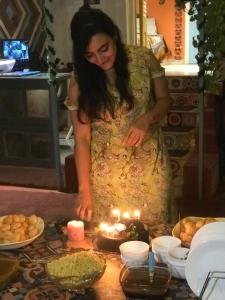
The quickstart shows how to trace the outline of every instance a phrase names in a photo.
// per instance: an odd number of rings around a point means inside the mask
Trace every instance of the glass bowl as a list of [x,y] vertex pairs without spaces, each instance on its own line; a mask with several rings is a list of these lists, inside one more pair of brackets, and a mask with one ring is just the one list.
[[69,253],[54,257],[47,261],[45,268],[47,274],[52,281],[61,288],[64,289],[74,291],[81,291],[85,289],[90,287],[103,276],[106,268],[106,262],[105,258],[101,255],[94,252],[90,250],[81,250],[74,253]]
[[149,276],[149,270],[148,266],[134,267],[130,267],[124,266],[121,271],[119,279],[121,286],[126,297],[142,299],[160,299],[167,292],[171,278],[170,272],[168,268],[163,266],[155,266],[154,275],[153,281],[151,283]]

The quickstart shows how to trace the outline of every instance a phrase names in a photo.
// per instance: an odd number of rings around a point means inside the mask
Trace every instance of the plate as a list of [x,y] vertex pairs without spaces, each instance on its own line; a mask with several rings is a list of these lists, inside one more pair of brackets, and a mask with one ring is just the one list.
[[213,222],[215,223],[210,223],[205,225],[197,231],[193,238],[191,242],[191,249],[192,249],[201,243],[202,243],[209,240],[214,240],[225,239],[225,222]]
[[[31,238],[23,241],[11,243],[8,243],[0,244],[0,250],[8,250],[15,249],[26,246],[32,242],[42,234],[44,230],[44,222],[42,218],[38,217],[38,222],[36,226],[39,228],[38,234]],[[0,223],[1,221],[5,216],[1,217],[0,218]]]
[[[191,251],[188,256],[185,268],[185,273],[188,284],[194,293],[198,296],[200,295],[203,286],[209,272],[214,271],[221,272],[225,272],[225,240],[215,240],[213,241],[208,241],[198,246]],[[225,290],[224,278],[222,279],[216,279],[212,278],[209,282],[204,294],[202,300],[224,300]]]

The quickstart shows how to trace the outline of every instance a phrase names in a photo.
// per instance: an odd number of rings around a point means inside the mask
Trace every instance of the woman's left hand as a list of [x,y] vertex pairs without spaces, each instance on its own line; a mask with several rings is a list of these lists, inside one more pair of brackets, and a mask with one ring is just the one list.
[[127,145],[128,146],[136,146],[136,147],[140,145],[147,134],[149,134],[149,113],[150,112],[146,113],[137,118],[131,125],[124,138],[123,139],[123,144]]

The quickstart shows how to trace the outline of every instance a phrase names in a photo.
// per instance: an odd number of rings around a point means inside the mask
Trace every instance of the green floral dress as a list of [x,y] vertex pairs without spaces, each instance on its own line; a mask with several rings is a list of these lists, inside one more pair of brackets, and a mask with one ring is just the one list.
[[132,46],[127,47],[129,59],[129,66],[131,85],[135,99],[135,104],[132,110],[128,111],[126,105],[119,105],[119,95],[116,89],[109,86],[110,91],[114,97],[117,104],[115,119],[109,118],[104,121],[100,120],[93,120],[91,123],[92,136],[91,141],[91,178],[93,194],[93,219],[97,222],[107,221],[112,209],[117,207],[122,212],[129,212],[131,216],[136,209],[141,210],[141,218],[149,220],[151,222],[167,222],[168,218],[168,207],[170,195],[170,184],[171,174],[167,152],[163,143],[163,138],[161,130],[159,126],[152,128],[148,136],[140,146],[136,147],[127,147],[122,144],[122,139],[130,126],[132,121],[154,106],[154,100],[152,96],[151,78],[164,76],[164,68],[152,71],[149,51],[147,48]]

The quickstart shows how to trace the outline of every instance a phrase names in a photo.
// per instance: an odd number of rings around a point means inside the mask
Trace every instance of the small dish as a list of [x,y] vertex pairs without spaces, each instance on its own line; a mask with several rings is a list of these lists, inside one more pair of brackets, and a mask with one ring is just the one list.
[[151,241],[152,250],[155,254],[158,260],[158,262],[165,263],[167,264],[167,252],[171,249],[172,249],[181,245],[181,240],[178,238],[172,236],[166,235],[164,236],[160,236],[153,239]]
[[170,270],[172,277],[179,279],[185,279],[185,267],[187,258],[190,250],[189,248],[180,247],[176,247],[174,248],[169,250],[168,253],[167,258],[168,266]]
[[124,266],[121,271],[119,278],[120,283],[124,293],[127,297],[141,299],[151,299],[153,300],[161,298],[167,291],[168,289],[171,277],[170,271],[167,267],[155,266],[153,282],[150,282],[149,274],[149,270],[148,266],[136,267],[130,267]]

